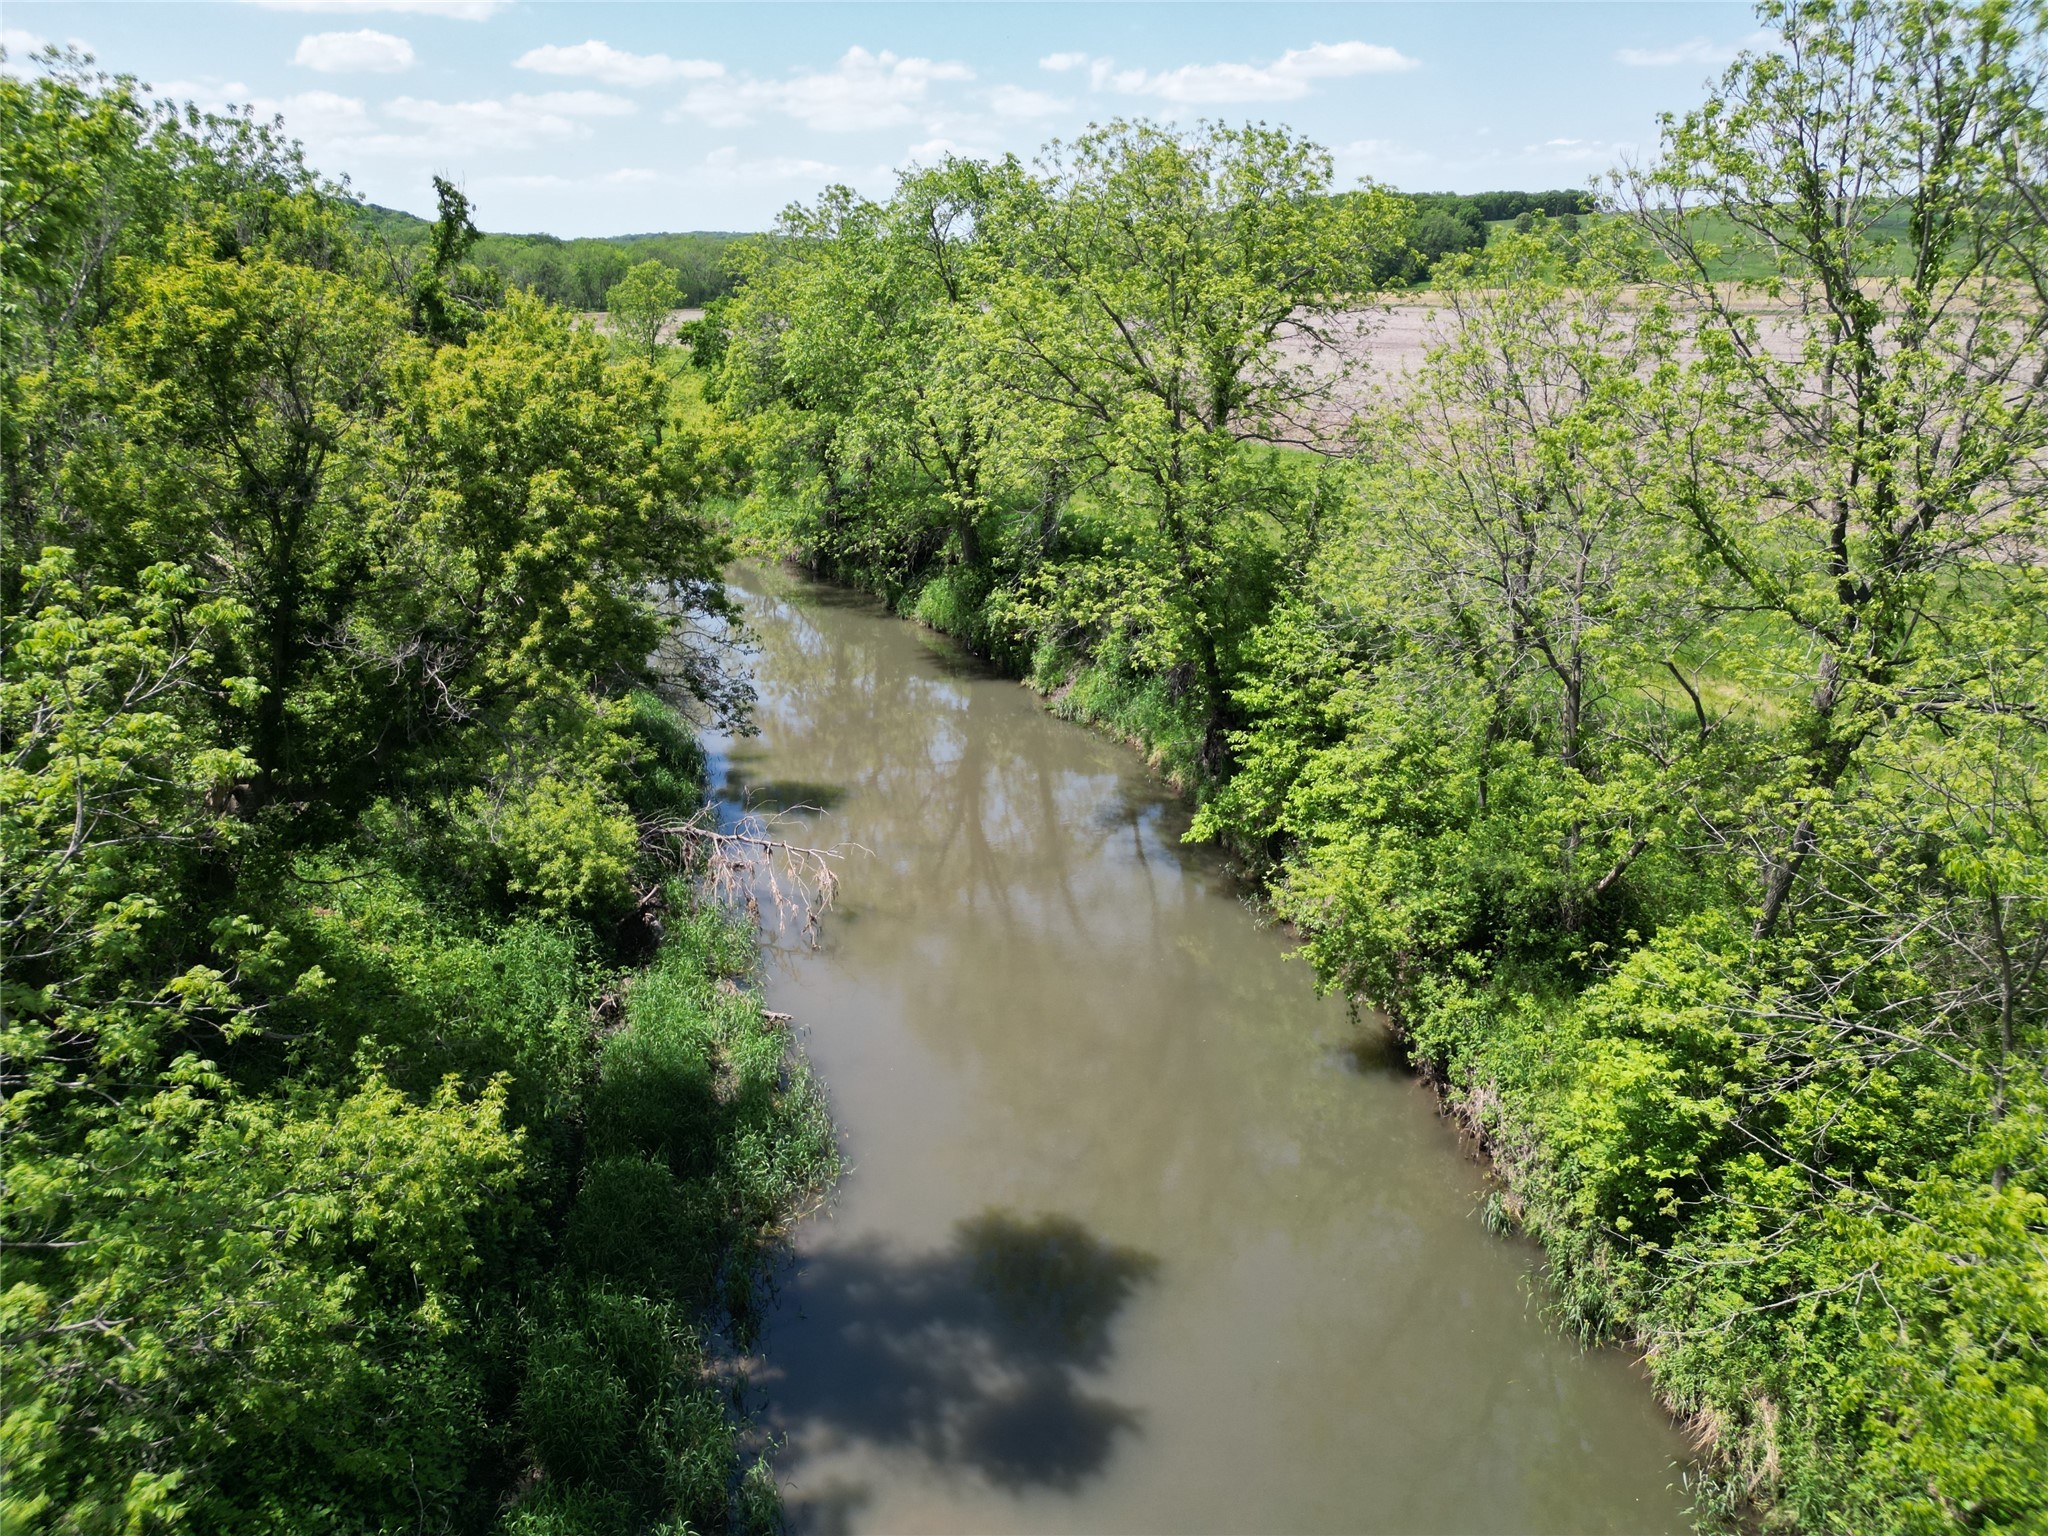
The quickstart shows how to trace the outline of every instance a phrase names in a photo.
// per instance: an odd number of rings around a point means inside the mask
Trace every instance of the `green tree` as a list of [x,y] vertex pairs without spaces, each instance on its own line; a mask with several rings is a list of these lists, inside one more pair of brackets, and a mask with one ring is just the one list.
[[502,280],[465,260],[481,238],[473,222],[468,198],[447,179],[434,177],[438,214],[428,237],[425,262],[412,277],[410,303],[413,328],[433,341],[459,340],[477,329],[482,313],[502,302],[504,286]]
[[[1622,185],[1628,209],[1544,250],[1546,228],[1496,238],[1484,266],[1446,271],[1445,344],[1368,434],[1359,501],[1249,646],[1239,771],[1199,822],[1267,863],[1325,978],[1384,1003],[1510,1172],[1510,1208],[1549,1245],[1565,1316],[1642,1339],[1661,1385],[1715,1446],[1699,1513],[1827,1530],[2030,1529],[2042,1519],[2042,1082],[2048,948],[2038,791],[2048,654],[2038,529],[2044,447],[2043,8],[1902,3],[1766,7],[1778,45],[1738,60],[1702,109],[1669,122],[1664,157]],[[1732,286],[1706,232],[1734,228],[1754,284]]]
[[[1987,594],[2026,595],[2048,434],[2048,233],[2037,178],[2047,139],[2041,5],[1902,3],[1763,6],[1785,49],[1738,59],[1707,106],[1669,123],[1663,156],[1622,186],[1641,227],[1671,263],[1670,287],[1698,322],[1699,376],[1718,408],[1700,442],[1698,484],[1683,501],[1686,517],[1748,603],[1781,618],[1812,658],[1811,696],[1802,708],[1800,754],[1786,782],[1785,833],[1762,859],[1757,935],[1773,933],[1817,849],[1810,803],[1841,785],[1868,737],[1939,684],[1917,662],[1948,672],[1941,608],[1959,578]],[[1770,276],[1749,290],[1715,282],[1693,213],[1711,208],[1770,263]],[[1899,268],[1887,222],[1904,214],[1909,256]]]
[[816,553],[883,580],[915,585],[937,562],[961,566],[971,583],[984,579],[991,536],[1008,542],[1008,518],[1031,493],[1020,481],[1017,436],[995,396],[982,337],[971,322],[986,293],[994,263],[995,188],[1020,174],[1014,165],[992,167],[956,161],[905,175],[888,204],[866,203],[843,191],[828,194],[814,210],[791,209],[774,244],[759,248],[748,289],[724,309],[724,322],[745,344],[728,348],[721,387],[727,407],[751,413],[776,446],[763,457],[809,507]]
[[742,711],[744,689],[678,638],[724,608],[721,542],[699,508],[725,473],[662,376],[526,294],[504,304],[461,258],[474,232],[451,188],[424,277],[358,244],[359,210],[313,182],[291,147],[249,120],[137,106],[133,88],[59,56],[0,80],[8,241],[0,248],[9,503],[0,626],[0,1233],[5,1242],[0,1525],[50,1531],[491,1528],[584,1510],[613,1526],[723,1529],[733,1517],[736,1441],[715,1393],[699,1383],[698,1326],[730,1312],[768,1232],[831,1160],[818,1100],[738,979],[751,964],[749,935],[700,903],[672,831],[698,804],[701,760],[680,710]]
[[674,311],[681,305],[681,289],[673,270],[658,260],[648,259],[632,267],[623,278],[605,292],[604,302],[618,336],[651,359],[657,355],[663,333]]
[[741,290],[720,308],[724,342],[715,386],[722,407],[749,420],[756,472],[782,505],[778,516],[816,562],[876,581],[899,586],[933,559],[932,530],[914,510],[907,520],[895,494],[902,464],[885,464],[887,391],[900,391],[901,381],[883,376],[894,334],[915,313],[916,297],[891,284],[884,209],[843,187],[829,188],[813,206],[786,209],[773,236],[740,248]]
[[0,338],[7,361],[0,412],[0,483],[5,485],[5,531],[15,557],[5,563],[0,589],[13,593],[21,565],[47,542],[73,544],[86,533],[61,488],[61,461],[71,442],[74,386],[91,380],[86,341],[128,304],[123,258],[144,267],[161,261],[174,246],[224,257],[259,249],[325,271],[348,265],[346,226],[318,196],[294,145],[244,116],[182,114],[141,100],[133,81],[94,74],[85,56],[52,52],[32,75],[0,75],[0,132],[13,168],[4,190],[4,239],[0,239]]
[[1235,647],[1269,542],[1259,514],[1276,503],[1241,444],[1303,438],[1333,383],[1305,354],[1331,345],[1337,316],[1368,284],[1378,247],[1397,244],[1401,210],[1388,196],[1330,199],[1330,160],[1321,150],[1278,129],[1209,127],[1185,136],[1144,124],[1115,123],[1051,152],[1042,180],[1022,184],[997,214],[1006,278],[994,287],[981,322],[997,375],[1021,404],[1062,417],[1130,510],[1126,568],[1093,591],[1115,590],[1160,670],[1186,663],[1202,727],[1204,764],[1219,772],[1227,762]]
[[398,346],[395,307],[360,282],[276,258],[225,260],[195,251],[140,275],[126,314],[104,334],[104,366],[89,398],[98,429],[75,455],[69,472],[75,495],[107,542],[95,559],[138,564],[180,555],[217,591],[235,598],[248,618],[239,661],[258,686],[250,744],[256,772],[248,791],[248,807],[305,784],[316,761],[330,767],[323,723],[294,712],[308,668],[327,670],[332,654],[320,642],[339,626],[365,581],[371,556],[362,538],[385,370]]
[[[1664,698],[1692,686],[1675,670],[1705,624],[1692,559],[1671,543],[1659,511],[1662,435],[1641,430],[1666,395],[1657,378],[1674,360],[1669,312],[1634,301],[1612,282],[1562,282],[1553,239],[1507,234],[1480,260],[1457,260],[1438,270],[1440,339],[1401,396],[1356,423],[1359,506],[1312,558],[1303,602],[1342,611],[1341,627],[1374,634],[1378,663],[1352,689],[1399,694],[1434,717],[1405,724],[1467,757],[1459,771],[1471,819],[1504,814],[1519,824],[1514,836],[1553,852],[1523,865],[1517,903],[1546,902],[1545,927],[1576,934],[1605,902],[1612,915],[1635,861],[1670,834],[1675,786],[1699,778],[1710,730],[1688,710],[1674,718]],[[1243,770],[1197,823],[1201,833],[1314,832],[1343,779],[1291,780],[1310,764],[1265,722],[1246,737]],[[1451,891],[1481,877],[1466,861],[1488,855],[1452,821],[1418,886]],[[1396,925],[1354,985],[1393,1005],[1394,949],[1416,953],[1421,937]],[[1270,693],[1278,680],[1250,690],[1245,704],[1261,713],[1293,707]],[[1261,647],[1280,645],[1288,628],[1314,618],[1290,607]],[[1372,801],[1405,828],[1403,802]],[[1478,941],[1466,926],[1455,942]]]

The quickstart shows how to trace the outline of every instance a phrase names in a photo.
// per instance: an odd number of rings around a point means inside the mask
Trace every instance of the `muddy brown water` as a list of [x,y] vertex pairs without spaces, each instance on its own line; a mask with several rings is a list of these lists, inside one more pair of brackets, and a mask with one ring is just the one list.
[[789,1013],[828,1093],[848,1168],[825,1210],[800,1226],[751,1370],[755,1405],[780,1443],[774,1461],[793,1527],[804,1532],[1659,1532],[1685,1529],[1681,1442],[1634,1363],[1615,1351],[1583,1351],[1549,1323],[1533,1250],[1483,1229],[1484,1176],[1373,1024],[1322,998],[1283,934],[1259,924],[1214,856],[1179,842],[1188,816],[1132,752],[1047,714],[1029,693],[860,596],[750,567],[734,574],[757,639],[758,736],[713,743],[720,796],[795,810],[783,830],[852,850],[818,950],[777,943],[768,959],[768,1006]]

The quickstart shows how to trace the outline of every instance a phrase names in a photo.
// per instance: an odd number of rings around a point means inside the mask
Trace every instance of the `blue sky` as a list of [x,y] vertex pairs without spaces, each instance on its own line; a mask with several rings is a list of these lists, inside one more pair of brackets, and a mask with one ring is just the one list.
[[446,175],[468,190],[483,228],[579,235],[670,229],[755,229],[833,180],[885,193],[899,167],[946,153],[1022,153],[1116,115],[1283,122],[1330,148],[1346,184],[1365,175],[1412,190],[1577,186],[1621,157],[1654,149],[1658,112],[1686,108],[1755,26],[1740,2],[1466,3],[833,4],[507,3],[503,0],[234,0],[134,4],[7,0],[4,29],[10,54],[45,40],[87,45],[106,69],[138,75],[160,93],[281,113],[316,165],[379,203],[431,213],[431,176]]

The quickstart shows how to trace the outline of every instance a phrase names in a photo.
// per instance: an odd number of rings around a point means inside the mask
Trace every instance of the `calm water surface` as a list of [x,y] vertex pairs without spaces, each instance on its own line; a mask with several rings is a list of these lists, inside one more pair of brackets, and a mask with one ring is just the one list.
[[829,1095],[849,1168],[828,1210],[802,1226],[754,1372],[790,1514],[798,1531],[1652,1532],[1683,1529],[1679,1441],[1633,1364],[1613,1352],[1583,1352],[1546,1325],[1529,1248],[1488,1236],[1477,1217],[1483,1177],[1371,1025],[1318,997],[1282,933],[1259,927],[1212,856],[1179,845],[1187,817],[1129,752],[1047,715],[1027,693],[861,598],[773,571],[737,572],[758,640],[759,736],[717,744],[723,796],[804,808],[794,828],[823,843],[857,844],[817,953],[782,947],[770,959],[769,1006],[792,1014]]

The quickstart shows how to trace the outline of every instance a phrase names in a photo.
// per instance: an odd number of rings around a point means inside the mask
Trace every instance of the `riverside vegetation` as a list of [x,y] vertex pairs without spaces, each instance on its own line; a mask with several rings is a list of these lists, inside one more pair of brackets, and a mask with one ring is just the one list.
[[708,394],[741,430],[756,482],[733,516],[745,538],[873,590],[1025,674],[1063,713],[1137,738],[1202,801],[1194,835],[1227,843],[1301,933],[1322,982],[1387,1009],[1414,1059],[1488,1143],[1504,1183],[1494,1208],[1547,1246],[1557,1312],[1574,1329],[1634,1340],[1703,1453],[1698,1518],[1814,1530],[2048,1530],[2047,859],[2039,770],[2048,714],[2040,512],[2048,446],[2048,129],[2040,1],[1815,0],[1762,7],[1771,47],[1738,58],[1699,110],[1668,120],[1658,156],[1613,178],[1598,220],[1530,218],[1433,270],[1442,339],[1418,374],[1359,392],[1335,364],[1360,294],[1402,272],[1416,207],[1380,190],[1336,194],[1326,154],[1280,129],[1109,124],[1025,164],[955,160],[907,174],[886,202],[834,189],[740,252],[742,282],[697,338]]
[[0,1528],[32,1532],[492,1529],[526,1533],[764,1529],[776,1518],[773,1479],[742,1456],[724,1392],[704,1370],[711,1332],[747,1333],[762,1247],[834,1164],[820,1097],[753,991],[751,931],[700,895],[702,762],[685,712],[733,719],[745,693],[678,621],[724,614],[721,540],[699,509],[727,471],[662,371],[474,267],[467,207],[450,188],[423,258],[397,262],[276,136],[244,118],[179,115],[54,53],[0,80],[5,656],[0,838],[4,838],[5,1403]]

